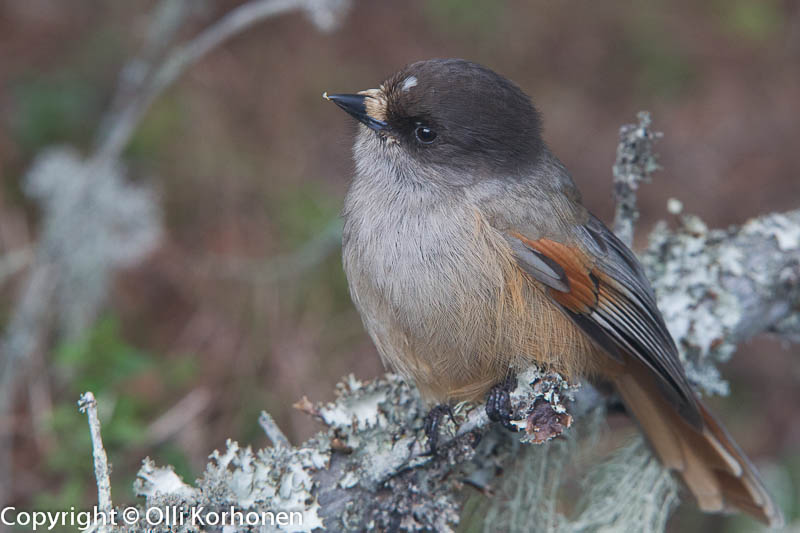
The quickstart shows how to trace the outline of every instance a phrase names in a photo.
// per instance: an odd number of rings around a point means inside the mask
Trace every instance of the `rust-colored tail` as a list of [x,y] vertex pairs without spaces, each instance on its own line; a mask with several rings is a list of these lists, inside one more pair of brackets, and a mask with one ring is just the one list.
[[698,399],[698,404],[703,420],[703,427],[699,429],[684,420],[663,396],[648,370],[630,360],[626,367],[627,372],[617,375],[612,378],[627,408],[637,420],[651,445],[666,467],[677,472],[696,499],[701,510],[708,512],[730,511],[738,509],[751,515],[770,526],[777,527],[783,524],[783,518],[779,509],[772,500],[763,485],[755,468],[722,426]]

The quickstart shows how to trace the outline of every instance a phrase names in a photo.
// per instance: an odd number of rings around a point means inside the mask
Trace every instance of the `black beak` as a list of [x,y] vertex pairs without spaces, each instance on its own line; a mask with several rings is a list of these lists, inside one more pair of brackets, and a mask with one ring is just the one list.
[[367,113],[366,104],[366,100],[370,96],[355,94],[335,94],[329,95],[324,92],[323,97],[327,100],[333,101],[338,106],[362,123],[373,130],[379,131],[387,127],[386,122],[373,118]]

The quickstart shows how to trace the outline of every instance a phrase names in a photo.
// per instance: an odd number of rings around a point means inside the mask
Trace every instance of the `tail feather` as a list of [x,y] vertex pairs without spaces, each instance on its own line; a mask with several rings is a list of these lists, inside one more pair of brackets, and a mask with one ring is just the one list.
[[651,446],[666,467],[677,472],[695,498],[701,510],[711,512],[741,510],[776,528],[784,523],[781,512],[769,496],[755,468],[722,426],[698,399],[697,403],[703,419],[703,427],[698,429],[682,418],[661,393],[647,369],[639,368],[635,362],[629,361],[626,373],[616,375],[613,379],[621,397],[629,410],[637,420]]

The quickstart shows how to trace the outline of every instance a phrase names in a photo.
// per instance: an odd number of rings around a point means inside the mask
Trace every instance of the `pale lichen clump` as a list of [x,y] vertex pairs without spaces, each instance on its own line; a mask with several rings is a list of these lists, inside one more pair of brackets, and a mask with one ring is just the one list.
[[754,234],[763,236],[767,238],[772,237],[777,243],[779,250],[783,252],[797,251],[800,247],[800,226],[797,225],[797,217],[789,213],[785,214],[779,213],[773,213],[750,221],[743,227],[742,231],[746,234]]
[[665,223],[660,223],[651,234],[649,246],[642,259],[656,293],[659,307],[671,333],[676,340],[690,379],[708,393],[726,394],[729,389],[712,363],[727,361],[740,341],[765,330],[769,331],[777,324],[797,316],[792,310],[800,299],[800,210],[782,214],[771,214],[750,221],[740,228],[710,230],[697,216],[684,215],[677,231],[669,231]]
[[[453,409],[455,422],[447,421],[442,428],[438,453],[430,454],[421,423],[429,406],[423,404],[416,390],[394,375],[364,383],[349,375],[337,386],[335,402],[316,405],[304,398],[296,406],[325,424],[327,429],[299,447],[284,446],[272,447],[255,452],[228,440],[226,451],[214,451],[206,471],[194,488],[179,478],[170,467],[158,468],[148,459],[144,463],[135,486],[136,494],[145,498],[144,510],[149,507],[178,506],[188,515],[198,505],[209,511],[223,511],[233,506],[239,510],[299,512],[302,516],[302,526],[282,526],[281,531],[311,531],[322,526],[332,531],[383,530],[397,528],[403,531],[450,531],[458,521],[461,490],[465,484],[487,488],[497,474],[497,466],[504,463],[513,446],[522,441],[543,442],[562,433],[572,420],[566,409],[577,387],[555,374],[544,374],[534,367],[519,374],[517,389],[512,392],[512,404],[522,430],[517,437],[491,426],[481,405],[460,404]],[[189,530],[179,524],[173,531]],[[540,415],[532,422],[534,412]]]
[[277,513],[282,512],[293,517],[293,524],[262,523],[263,531],[309,532],[324,525],[319,513],[320,507],[312,491],[314,484],[311,475],[317,469],[325,468],[330,458],[322,438],[308,442],[301,448],[267,448],[254,453],[250,447],[242,448],[235,442],[228,440],[225,452],[214,451],[204,474],[195,487],[188,485],[169,467],[156,467],[150,459],[145,460],[134,486],[136,494],[145,498],[142,516],[151,508],[175,508],[183,512],[183,519],[175,524],[160,524],[149,531],[196,531],[199,524],[193,517],[193,512],[201,508],[200,518],[212,512],[223,513],[233,508],[242,512],[252,511]]
[[737,299],[718,289],[720,276],[728,269],[739,269],[739,251],[732,248],[721,254],[708,254],[706,249],[716,244],[726,235],[722,230],[710,230],[699,218],[687,215],[682,218],[683,225],[678,232],[669,232],[664,223],[659,223],[650,236],[650,245],[642,260],[647,270],[657,296],[659,308],[673,337],[676,341],[689,378],[708,392],[718,394],[727,394],[728,388],[714,367],[704,361],[711,353],[719,361],[727,360],[735,349],[735,344],[726,341],[741,318],[742,313]]

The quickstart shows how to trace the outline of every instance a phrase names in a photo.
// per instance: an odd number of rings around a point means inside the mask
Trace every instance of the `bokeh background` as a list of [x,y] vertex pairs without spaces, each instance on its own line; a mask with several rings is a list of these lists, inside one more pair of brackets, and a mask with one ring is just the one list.
[[[660,0],[637,2],[439,0],[395,2],[354,0],[336,29],[324,33],[300,11],[268,19],[223,44],[193,66],[153,104],[123,151],[124,181],[154,191],[156,235],[152,251],[100,284],[99,310],[76,322],[54,315],[83,316],[82,291],[67,292],[36,330],[35,349],[13,362],[13,381],[4,385],[9,402],[0,427],[10,447],[8,466],[0,474],[5,503],[36,510],[92,505],[96,498],[86,421],[74,408],[80,392],[92,389],[100,401],[104,438],[113,466],[113,499],[118,505],[135,500],[130,486],[143,456],[172,465],[189,481],[201,473],[209,454],[229,437],[258,448],[268,444],[256,421],[260,410],[267,409],[296,444],[319,428],[291,405],[304,395],[315,401],[332,399],[334,383],[347,372],[367,380],[383,371],[349,298],[339,256],[338,215],[352,169],[350,146],[355,126],[341,111],[320,98],[322,91],[347,92],[373,87],[402,65],[418,59],[454,56],[482,62],[519,83],[544,113],[546,142],[572,171],[589,207],[604,220],[612,218],[611,171],[619,126],[647,108],[664,137],[657,146],[663,171],[640,191],[639,246],[657,219],[675,220],[664,207],[672,196],[713,227],[739,223],[751,216],[800,206],[800,3],[789,0]],[[84,157],[92,153],[115,99],[121,71],[148,41],[158,1],[0,0],[0,320],[6,340],[38,257],[35,251],[44,234],[45,205],[26,182],[31,167],[51,145],[69,145]],[[784,486],[783,502],[800,501],[800,348],[758,338],[743,347],[721,371],[731,384],[731,396],[712,401],[743,448]],[[170,42],[185,42],[243,1],[192,1]],[[746,519],[702,516],[686,504],[670,524],[674,531],[748,531],[754,524]]]

